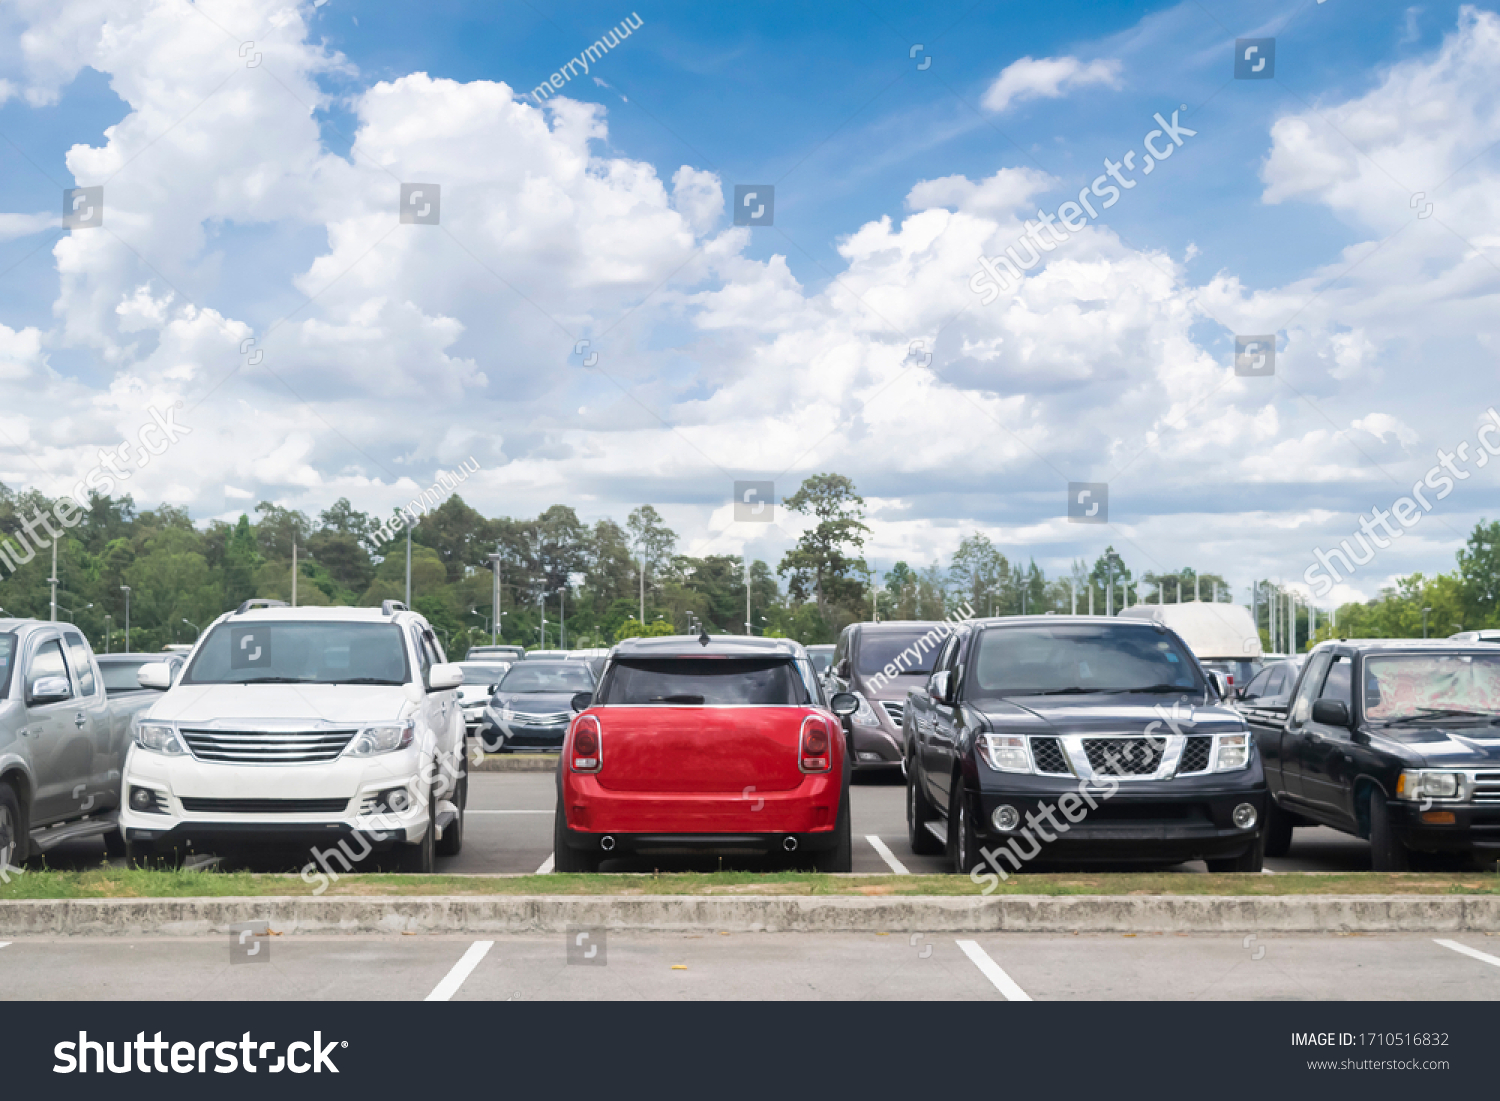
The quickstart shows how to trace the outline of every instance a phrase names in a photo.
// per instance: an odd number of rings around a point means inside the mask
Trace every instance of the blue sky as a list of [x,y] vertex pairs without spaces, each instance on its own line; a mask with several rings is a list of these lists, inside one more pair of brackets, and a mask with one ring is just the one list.
[[[837,471],[856,477],[878,520],[875,559],[931,560],[975,528],[1052,569],[1131,540],[1152,569],[1208,558],[1240,576],[1298,576],[1314,545],[1338,535],[1478,422],[1491,399],[1497,264],[1490,180],[1498,171],[1491,8],[1447,3],[927,4],[609,5],[200,2],[192,20],[180,0],[81,1],[70,22],[27,0],[0,19],[0,341],[0,407],[0,482],[60,480],[140,419],[140,401],[178,395],[201,413],[219,447],[150,474],[139,486],[208,519],[225,511],[227,487],[316,511],[340,494],[382,511],[475,451],[485,469],[465,490],[487,512],[524,513],[566,499],[592,519],[651,501],[697,544],[776,557],[796,527],[743,531],[727,519],[726,480]],[[1196,135],[1002,302],[980,307],[965,285],[979,253],[999,254],[1036,210],[1054,211],[1176,110]],[[1500,501],[1486,474],[1344,595],[1412,569],[1448,569],[1461,533]],[[1115,478],[1119,529],[1086,532],[1058,520],[1061,482]],[[1285,355],[1274,387],[1232,378],[1232,332],[1278,330]],[[107,234],[65,236],[54,226],[63,187],[107,180]],[[630,15],[642,26],[543,107],[524,95]],[[442,182],[443,231],[390,227],[395,180]],[[775,227],[734,230],[726,207],[737,183],[776,185]],[[1275,80],[1232,79],[1234,38],[1275,37]],[[997,105],[994,88],[1049,64],[1096,74]],[[930,375],[905,370],[907,341],[920,336],[935,353]],[[253,372],[236,349],[251,334],[269,358]],[[604,358],[591,375],[571,349],[584,336]],[[1416,221],[1416,191],[1438,198],[1438,217]],[[247,69],[238,41],[267,59]]]

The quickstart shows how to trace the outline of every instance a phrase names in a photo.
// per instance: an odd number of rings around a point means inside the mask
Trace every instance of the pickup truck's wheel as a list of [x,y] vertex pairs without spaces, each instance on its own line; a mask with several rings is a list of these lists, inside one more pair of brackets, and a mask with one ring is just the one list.
[[463,845],[464,822],[467,793],[467,774],[459,779],[452,801],[457,809],[457,818],[445,828],[442,839],[436,843],[436,855],[448,857],[459,855]]
[[0,784],[0,871],[19,866],[24,859],[25,841],[25,829],[19,802],[14,790],[6,784]]
[[963,790],[962,779],[957,779],[950,797],[949,816],[950,846],[957,874],[969,875],[978,864],[978,849],[976,832]]
[[1264,831],[1265,835],[1264,855],[1274,857],[1282,857],[1288,853],[1293,836],[1294,823],[1291,815],[1278,807],[1273,798],[1268,797]]
[[1372,790],[1369,800],[1370,841],[1373,870],[1384,872],[1410,871],[1411,859],[1409,850],[1396,838],[1392,829],[1389,806],[1384,795],[1379,790]]
[[596,852],[582,852],[570,848],[567,842],[567,827],[565,815],[560,800],[556,808],[554,838],[554,870],[559,873],[598,873],[601,860],[600,854]]
[[916,765],[913,760],[906,765],[907,805],[907,817],[910,847],[917,855],[940,855],[943,848],[942,844],[925,826],[938,816],[922,787],[922,781]]
[[1215,873],[1262,873],[1264,866],[1265,844],[1266,834],[1262,831],[1256,835],[1254,842],[1246,852],[1237,857],[1220,859],[1212,859],[1205,861],[1209,871]]
[[846,873],[852,871],[852,835],[850,793],[846,782],[839,809],[838,821],[835,827],[835,843],[832,848],[816,854],[814,865],[816,871],[826,873]]
[[435,817],[436,801],[429,795],[428,802],[428,817],[427,828],[420,842],[399,845],[398,867],[401,872],[416,874],[432,874],[435,866],[436,845],[435,838]]
[[109,831],[103,835],[103,843],[108,857],[115,858],[127,856],[127,844],[121,830],[117,828]]

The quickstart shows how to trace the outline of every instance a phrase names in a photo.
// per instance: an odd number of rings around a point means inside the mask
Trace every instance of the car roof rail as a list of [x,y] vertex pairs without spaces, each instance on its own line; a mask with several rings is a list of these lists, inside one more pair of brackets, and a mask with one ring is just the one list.
[[270,608],[289,607],[288,602],[275,599],[249,599],[240,604],[235,614],[239,615],[258,608]]
[[386,616],[390,616],[397,612],[402,612],[410,610],[404,602],[395,600],[383,600],[381,607],[382,614]]

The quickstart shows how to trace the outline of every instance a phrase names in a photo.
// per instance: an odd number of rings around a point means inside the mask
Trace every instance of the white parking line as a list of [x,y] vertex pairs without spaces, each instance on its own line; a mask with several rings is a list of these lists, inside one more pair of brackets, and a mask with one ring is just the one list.
[[554,809],[538,810],[485,810],[465,808],[465,813],[469,815],[480,814],[506,815],[510,814],[525,815],[541,815],[545,814],[549,815],[555,813]]
[[1500,967],[1500,958],[1474,949],[1455,941],[1435,938],[1434,942],[1446,948],[1494,966]]
[[535,874],[540,875],[549,874],[553,872],[555,861],[555,854],[550,854],[543,863],[537,870]]
[[957,944],[960,948],[1005,998],[1010,1001],[1028,1001],[1032,1000],[984,950],[974,940],[957,940]]
[[907,875],[911,873],[877,835],[866,835],[866,840],[894,873],[901,875]]
[[486,940],[474,942],[438,985],[424,1000],[430,1002],[444,1002],[449,1001],[494,945],[493,941]]
[[0,949],[8,947],[13,942],[0,942]]

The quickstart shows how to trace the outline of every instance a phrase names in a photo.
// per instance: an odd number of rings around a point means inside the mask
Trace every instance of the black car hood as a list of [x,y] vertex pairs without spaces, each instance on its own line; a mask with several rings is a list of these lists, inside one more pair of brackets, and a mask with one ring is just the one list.
[[1201,696],[1107,694],[1015,697],[1002,700],[979,700],[969,704],[996,730],[1025,727],[1030,732],[1068,733],[1094,731],[1143,733],[1154,723],[1162,724],[1151,733],[1164,736],[1173,734],[1172,721],[1184,733],[1206,733],[1224,729],[1244,729],[1244,721],[1236,711],[1222,703],[1203,704]]
[[1430,722],[1380,728],[1365,727],[1372,740],[1394,743],[1406,752],[1419,755],[1428,766],[1436,767],[1500,767],[1500,726],[1474,725],[1446,725]]
[[551,714],[561,712],[570,712],[572,698],[577,693],[539,693],[497,692],[491,699],[491,705],[497,708],[508,707],[515,711],[534,714]]

